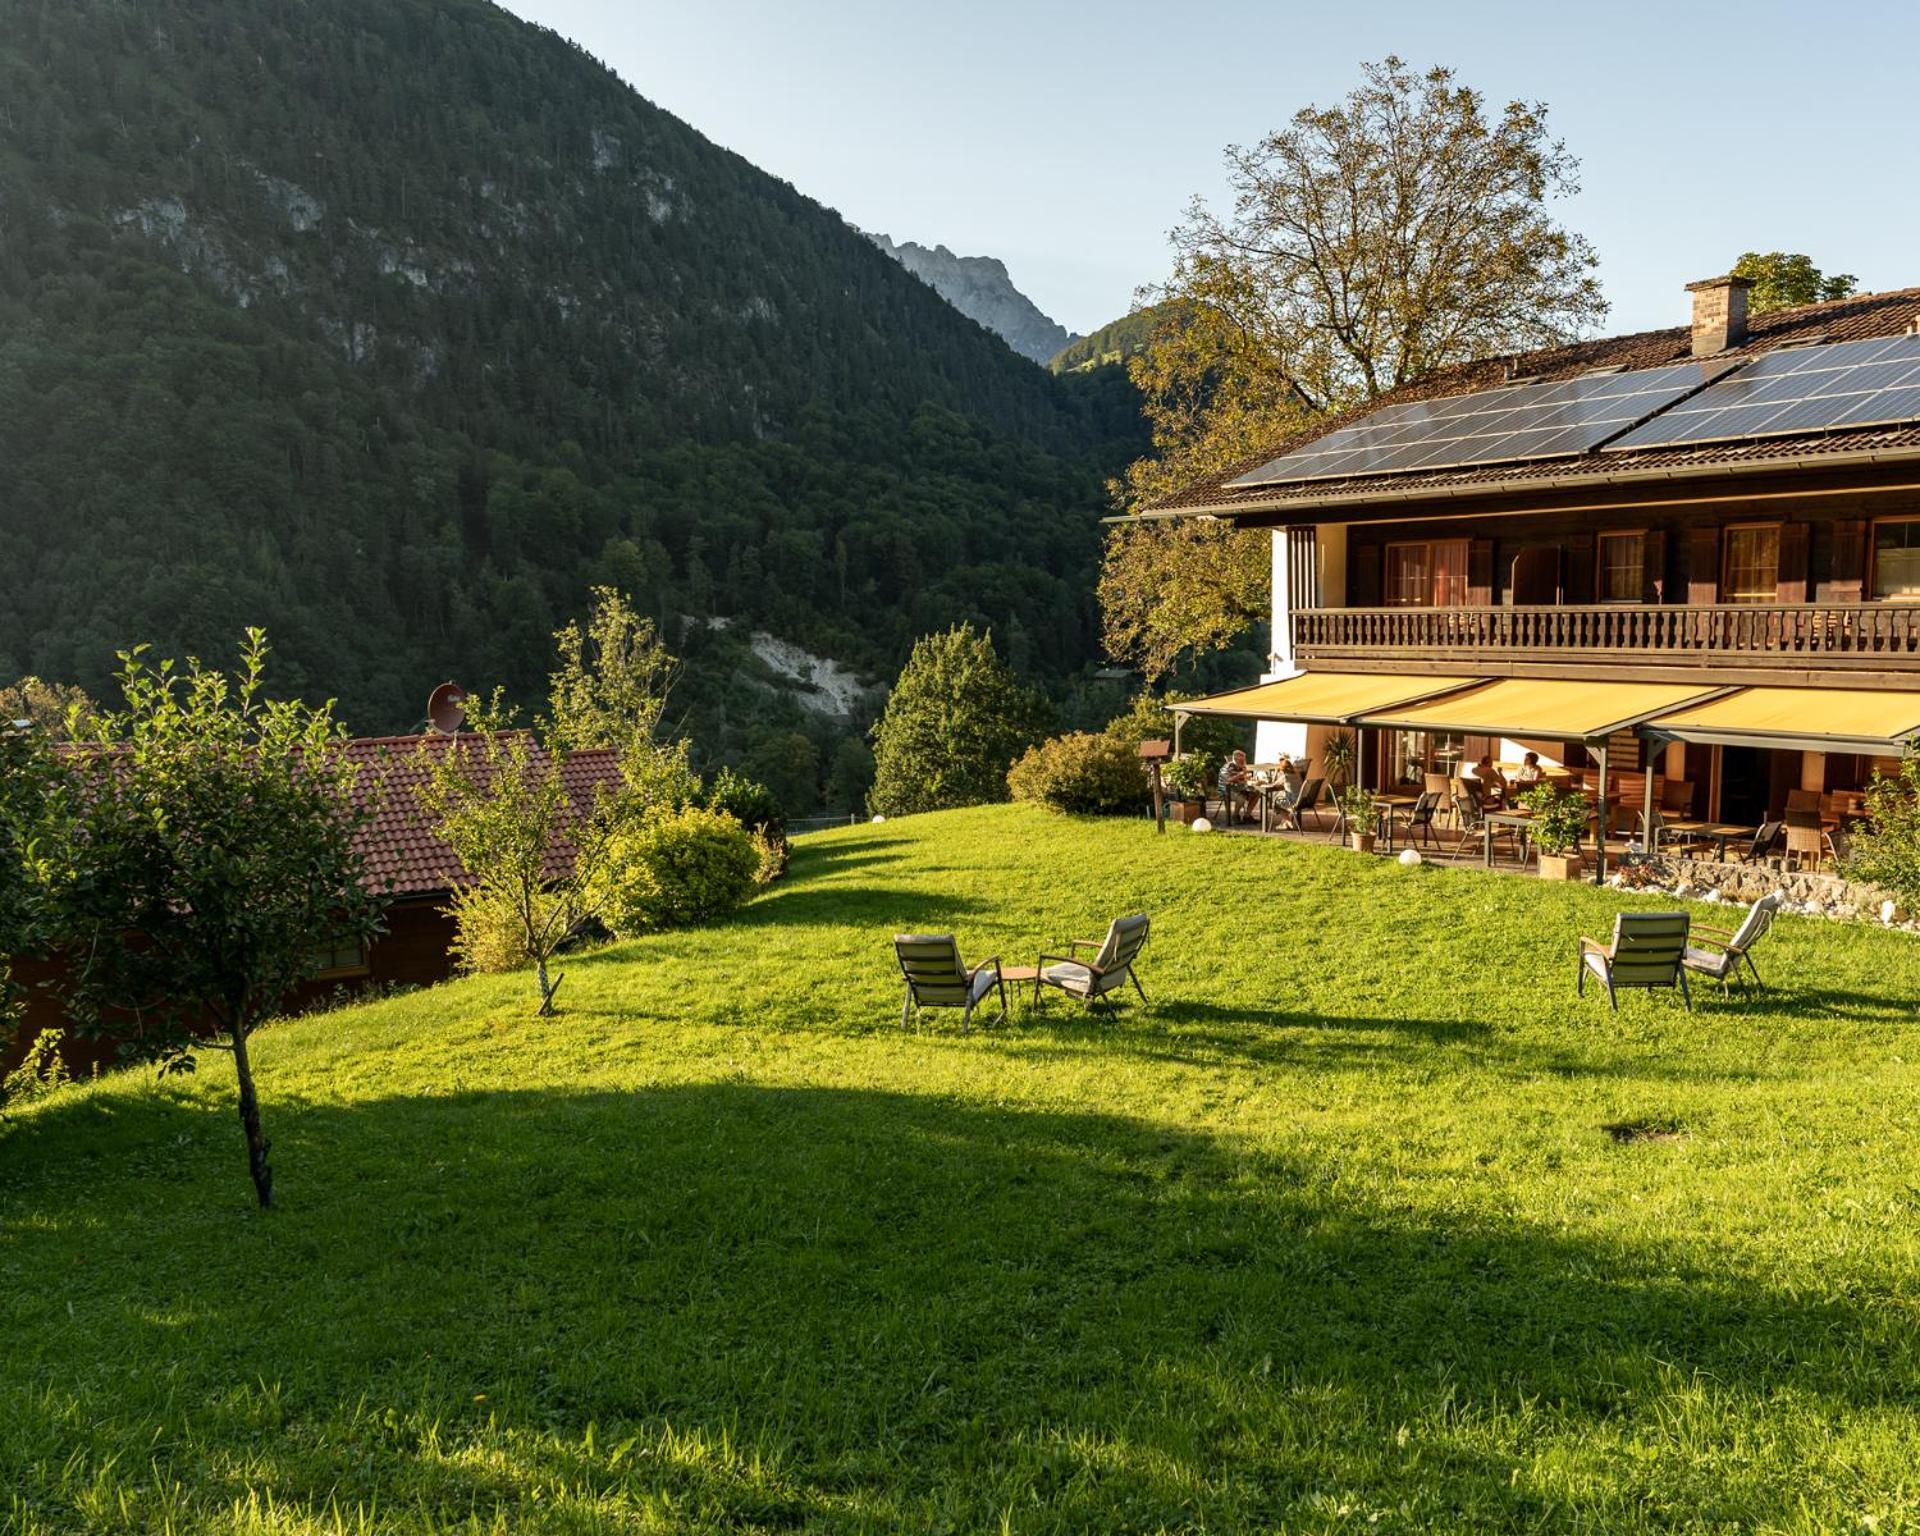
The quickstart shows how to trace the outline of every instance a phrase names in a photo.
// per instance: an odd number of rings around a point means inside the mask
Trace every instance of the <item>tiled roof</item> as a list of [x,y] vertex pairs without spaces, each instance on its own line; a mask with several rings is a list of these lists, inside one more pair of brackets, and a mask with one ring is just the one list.
[[[474,883],[450,847],[433,832],[432,819],[417,798],[428,769],[420,754],[444,756],[447,751],[471,749],[476,737],[429,734],[380,738],[358,738],[346,743],[346,753],[359,767],[354,794],[358,805],[373,810],[357,841],[366,869],[365,885],[379,894],[396,897],[438,894]],[[577,814],[590,810],[597,788],[618,783],[617,757],[611,750],[583,750],[568,755],[561,770]],[[556,877],[566,872],[571,851],[565,844],[548,849],[548,875]],[[534,760],[543,763],[546,755],[535,746]]]
[[[1332,416],[1155,504],[1154,511],[1283,508],[1288,502],[1422,491],[1524,489],[1541,481],[1602,470],[1619,473],[1643,470],[1700,473],[1724,466],[1835,453],[1920,448],[1920,427],[1860,429],[1683,448],[1668,447],[1587,455],[1526,464],[1234,488],[1226,482],[1386,406],[1498,388],[1519,376],[1544,382],[1572,377],[1601,368],[1644,369],[1690,359],[1692,330],[1685,326],[1591,341],[1443,369],[1345,413]],[[1790,342],[1845,342],[1901,335],[1920,323],[1920,288],[1908,288],[1772,312],[1751,318],[1747,340],[1721,356],[1756,355]]]

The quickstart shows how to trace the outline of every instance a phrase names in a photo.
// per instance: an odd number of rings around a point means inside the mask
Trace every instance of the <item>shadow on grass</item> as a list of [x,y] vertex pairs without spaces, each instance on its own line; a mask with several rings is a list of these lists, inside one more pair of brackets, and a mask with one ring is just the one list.
[[[1703,1248],[1628,1249],[1454,1205],[1443,1217],[1372,1207],[1334,1174],[1158,1124],[871,1091],[736,1083],[612,1093],[517,1092],[272,1108],[283,1208],[265,1219],[247,1212],[236,1132],[227,1113],[158,1098],[49,1107],[8,1140],[13,1177],[0,1199],[5,1264],[22,1275],[60,1277],[0,1303],[9,1336],[34,1346],[0,1365],[0,1386],[49,1389],[75,1407],[38,1430],[29,1465],[58,1469],[74,1424],[137,1470],[161,1418],[170,1422],[170,1473],[218,1504],[247,1491],[239,1466],[265,1456],[280,1503],[414,1509],[445,1523],[520,1505],[552,1470],[622,1507],[662,1498],[733,1524],[834,1523],[865,1509],[873,1526],[988,1528],[1008,1509],[1045,1510],[1052,1529],[1185,1528],[1306,1520],[1323,1489],[1477,1527],[1541,1524],[1548,1507],[1508,1474],[1545,1444],[1569,1459],[1621,1419],[1653,1420],[1706,1380],[1715,1402],[1689,1433],[1732,1440],[1781,1393],[1830,1415],[1881,1408],[1914,1384],[1917,1339],[1897,1308],[1872,1306],[1861,1277],[1828,1298],[1751,1279]],[[1776,1482],[1749,1466],[1740,1518],[1789,1507],[1805,1446],[1788,1439]],[[1592,1464],[1595,1506],[1686,1472],[1615,1457]],[[269,1423],[227,1388],[288,1383]],[[621,1462],[606,1450],[631,1436],[648,1449]],[[1729,1492],[1703,1481],[1701,1519]]]
[[872,927],[878,944],[884,946],[893,932],[946,932],[955,930],[957,918],[987,910],[987,904],[977,898],[889,886],[814,882],[774,888],[740,911],[731,921],[742,926]]

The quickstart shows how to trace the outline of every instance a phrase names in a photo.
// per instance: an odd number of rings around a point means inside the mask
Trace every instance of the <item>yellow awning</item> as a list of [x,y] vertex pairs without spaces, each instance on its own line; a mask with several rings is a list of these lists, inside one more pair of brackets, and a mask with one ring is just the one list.
[[1470,676],[1366,674],[1312,671],[1273,683],[1262,684],[1174,705],[1176,713],[1319,724],[1345,724],[1368,712],[1407,705],[1471,686],[1480,680]]
[[1811,688],[1747,687],[1720,698],[1664,714],[1647,723],[1652,731],[1677,739],[1820,750],[1900,749],[1900,745],[1920,731],[1920,691],[1887,691]]
[[1632,727],[1654,716],[1712,696],[1724,689],[1698,683],[1651,684],[1530,679],[1501,679],[1422,703],[1367,711],[1358,723],[1412,730],[1567,741],[1600,739]]

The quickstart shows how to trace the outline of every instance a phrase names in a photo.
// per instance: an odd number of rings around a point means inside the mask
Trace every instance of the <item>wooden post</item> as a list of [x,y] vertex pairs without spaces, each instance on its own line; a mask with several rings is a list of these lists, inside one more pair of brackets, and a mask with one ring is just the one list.
[[1598,798],[1596,828],[1597,841],[1594,882],[1597,886],[1604,884],[1606,873],[1606,843],[1608,832],[1609,746],[1604,740],[1598,747]]
[[1138,756],[1148,764],[1151,785],[1153,812],[1156,823],[1156,833],[1164,835],[1166,825],[1162,771],[1162,764],[1173,754],[1173,744],[1164,739],[1148,739],[1142,741],[1138,749]]
[[1655,804],[1654,773],[1644,760],[1646,751],[1643,746],[1643,765],[1646,769],[1642,830],[1643,852],[1650,856],[1656,851],[1653,845],[1652,823],[1654,818]]

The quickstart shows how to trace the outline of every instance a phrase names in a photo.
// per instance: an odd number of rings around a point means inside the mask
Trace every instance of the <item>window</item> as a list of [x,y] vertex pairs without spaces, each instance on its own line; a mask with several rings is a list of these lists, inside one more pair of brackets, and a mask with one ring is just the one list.
[[1920,518],[1881,521],[1875,525],[1874,534],[1872,594],[1875,598],[1920,599]]
[[1388,544],[1385,553],[1384,580],[1384,602],[1391,607],[1452,607],[1466,604],[1470,541],[1462,539],[1429,542]]
[[1645,534],[1637,532],[1603,533],[1599,538],[1598,583],[1597,601],[1604,603],[1636,603],[1642,600],[1645,577]]
[[327,979],[365,974],[370,970],[365,945],[356,943],[321,947],[310,953],[308,974],[311,979]]
[[1736,604],[1774,603],[1778,597],[1780,527],[1776,524],[1734,526],[1726,529],[1721,601]]

